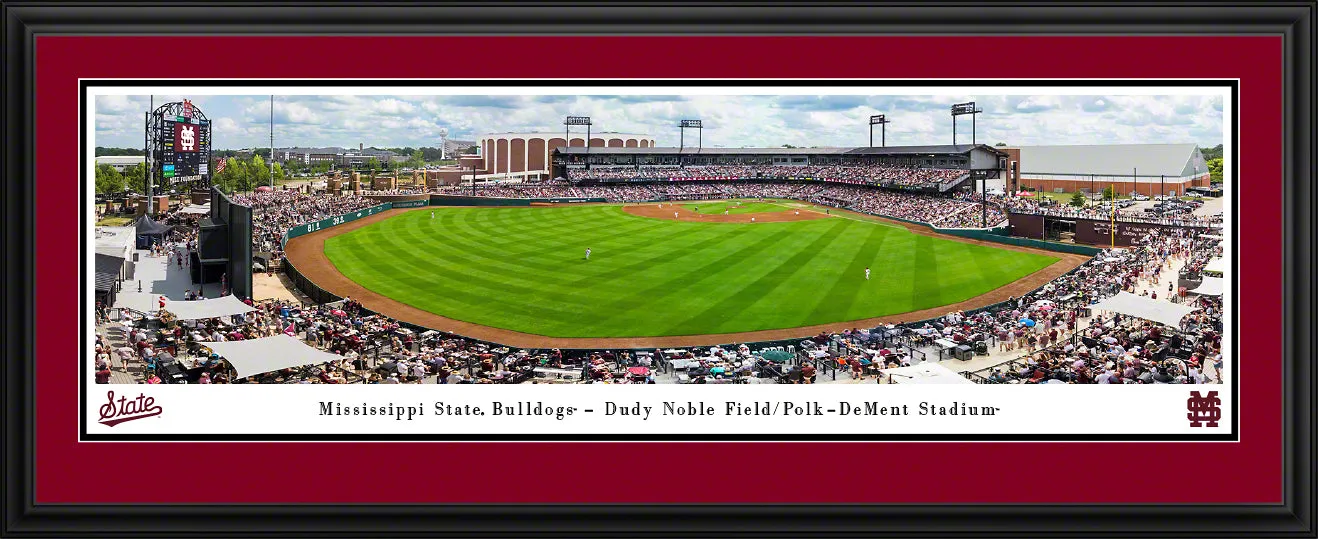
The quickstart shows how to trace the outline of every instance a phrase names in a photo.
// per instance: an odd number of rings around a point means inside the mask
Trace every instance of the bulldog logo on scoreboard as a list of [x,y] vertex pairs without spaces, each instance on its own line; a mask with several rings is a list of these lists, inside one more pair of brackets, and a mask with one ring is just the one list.
[[175,150],[178,152],[197,152],[197,125],[182,123],[175,123],[176,134],[175,139]]

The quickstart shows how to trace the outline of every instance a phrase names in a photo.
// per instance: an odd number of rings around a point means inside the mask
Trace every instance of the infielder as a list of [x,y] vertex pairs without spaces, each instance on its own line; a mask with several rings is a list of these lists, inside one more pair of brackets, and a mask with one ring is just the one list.
[[674,218],[677,219],[679,218],[679,216],[678,212],[674,212]]

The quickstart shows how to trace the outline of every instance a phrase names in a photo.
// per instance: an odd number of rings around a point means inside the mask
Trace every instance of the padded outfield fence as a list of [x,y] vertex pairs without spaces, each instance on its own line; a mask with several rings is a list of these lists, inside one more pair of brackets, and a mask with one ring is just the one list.
[[[386,203],[293,227],[282,236],[281,248],[291,239],[350,222],[391,209],[430,206],[529,206],[533,203],[564,203],[607,202],[602,198],[550,198],[516,199],[488,197],[441,195],[431,195],[429,199]],[[1006,226],[990,229],[940,229],[926,223],[885,216],[880,217],[927,227],[939,233],[993,242],[1089,256],[1097,255],[1102,250],[1092,247],[1005,236]],[[286,259],[282,267],[294,285],[316,304],[338,302],[343,298],[324,289],[300,273],[292,262]],[[797,346],[810,335],[791,339],[743,343],[754,349]],[[398,321],[405,327],[415,330],[433,330],[447,336],[458,337],[475,342],[517,350],[517,348],[419,325]],[[1005,307],[1014,302],[1009,300],[966,311],[967,315]],[[942,319],[937,317],[928,319],[903,323],[902,327],[916,327]],[[565,353],[594,351],[603,349],[562,349]],[[740,343],[725,343],[718,346],[726,349]],[[607,349],[616,351],[627,350],[650,350],[654,347],[633,349]],[[1046,284],[1023,295],[1027,296],[1037,293]],[[1077,266],[1064,275],[1070,275],[1081,268]],[[363,312],[370,314],[377,313],[363,307]],[[873,332],[879,328],[868,328]]]

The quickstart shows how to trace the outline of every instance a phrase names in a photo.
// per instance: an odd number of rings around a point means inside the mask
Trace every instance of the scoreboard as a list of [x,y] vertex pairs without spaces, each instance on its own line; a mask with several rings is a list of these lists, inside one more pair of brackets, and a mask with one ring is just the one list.
[[161,165],[161,177],[171,184],[182,182],[200,180],[210,175],[209,167],[211,148],[211,133],[209,121],[193,117],[190,106],[184,109],[184,116],[161,117],[159,139],[162,143],[159,161]]

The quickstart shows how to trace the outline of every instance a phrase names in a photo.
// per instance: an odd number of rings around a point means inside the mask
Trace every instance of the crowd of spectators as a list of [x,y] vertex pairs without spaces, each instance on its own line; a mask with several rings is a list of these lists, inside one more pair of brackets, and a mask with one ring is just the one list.
[[[171,358],[179,362],[192,383],[212,384],[223,383],[387,383],[497,383],[516,380],[534,360],[528,351],[520,352],[439,333],[422,337],[389,317],[364,312],[360,304],[347,298],[334,304],[307,306],[282,300],[244,301],[258,310],[242,315],[202,320],[173,321],[166,313],[159,317],[162,323],[158,329],[143,329],[140,323],[124,330],[125,346],[113,347],[104,332],[98,332],[94,359],[98,383],[108,383],[111,368],[127,372],[130,365],[141,366],[139,383],[164,383],[158,364]],[[282,334],[297,337],[308,345],[343,357],[334,361],[286,369],[235,380],[228,362],[199,343],[258,339]]]
[[341,195],[309,194],[294,190],[283,190],[260,193],[236,195],[231,197],[232,202],[252,208],[253,252],[279,252],[282,248],[281,241],[284,233],[295,226],[378,205],[374,200],[359,195]]
[[[942,319],[911,328],[919,339],[945,338],[958,343],[991,343],[1000,351],[1017,351],[1027,355],[977,376],[985,383],[1179,383],[1220,382],[1221,356],[1221,298],[1182,295],[1175,287],[1159,291],[1160,278],[1177,262],[1196,260],[1220,252],[1219,241],[1199,238],[1189,229],[1154,231],[1132,249],[1106,250],[1070,274],[1057,278],[1035,292],[1008,301],[1006,305],[967,315],[961,312],[950,313]],[[1191,302],[1200,309],[1187,316],[1179,327],[1170,331],[1154,323],[1117,315],[1097,316],[1088,306],[1122,291],[1134,293],[1157,300]],[[1088,327],[1076,329],[1087,321]]]
[[[1082,218],[1107,220],[1112,218],[1114,210],[1095,207],[1078,207],[1067,205],[1056,205],[1046,206],[1036,197],[1010,197],[1002,197],[1002,204],[1011,213],[1042,215],[1065,218]],[[1159,224],[1181,226],[1197,226],[1206,227],[1222,222],[1222,215],[1202,216],[1186,213],[1171,215],[1152,216],[1148,214],[1127,209],[1117,208],[1115,212],[1116,221],[1125,222]]]
[[573,179],[616,180],[627,180],[640,179],[654,181],[728,179],[779,179],[809,177],[817,180],[847,182],[862,182],[914,186],[951,182],[966,176],[966,170],[868,164],[864,165],[720,165],[698,166],[644,166],[637,168],[610,168],[572,169],[568,172]]

